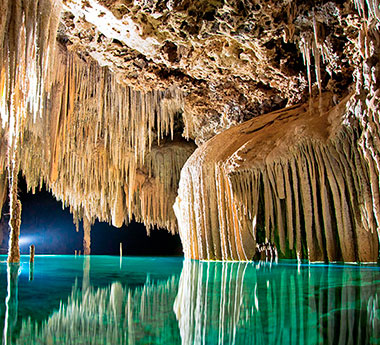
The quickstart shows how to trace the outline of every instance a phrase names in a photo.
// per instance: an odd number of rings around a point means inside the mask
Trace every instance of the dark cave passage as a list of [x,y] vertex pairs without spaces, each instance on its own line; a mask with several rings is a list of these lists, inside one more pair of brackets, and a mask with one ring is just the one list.
[[[81,221],[79,232],[76,232],[72,216],[67,208],[62,211],[62,204],[53,197],[49,192],[44,189],[33,194],[26,192],[26,182],[20,177],[19,182],[19,197],[22,203],[22,217],[20,241],[20,248],[21,254],[29,254],[29,245],[34,244],[36,248],[36,254],[74,254],[75,250],[83,252],[83,229]],[[179,235],[172,235],[164,229],[152,229],[150,236],[147,236],[146,229],[144,224],[133,221],[127,226],[125,225],[121,228],[116,228],[106,223],[97,221],[91,228],[91,255],[119,255],[120,242],[123,246],[123,255],[144,256],[178,256],[183,255]],[[6,254],[8,246],[9,226],[8,228],[9,214],[7,202],[3,209],[0,230],[4,236],[0,236],[0,254]]]

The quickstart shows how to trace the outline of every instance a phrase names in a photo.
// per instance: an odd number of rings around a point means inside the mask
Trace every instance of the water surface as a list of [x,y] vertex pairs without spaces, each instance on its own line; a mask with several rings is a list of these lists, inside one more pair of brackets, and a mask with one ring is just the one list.
[[[8,265],[4,262],[0,264],[0,325],[3,329],[3,344],[163,344],[167,345],[220,344],[380,344],[380,267],[344,265],[299,265],[293,261],[281,261],[277,264],[260,262],[234,263],[185,261],[180,258],[128,257],[121,258],[109,256],[36,256],[34,265],[30,266],[27,257],[23,255],[20,266]],[[6,256],[0,256],[0,261],[5,261]]]

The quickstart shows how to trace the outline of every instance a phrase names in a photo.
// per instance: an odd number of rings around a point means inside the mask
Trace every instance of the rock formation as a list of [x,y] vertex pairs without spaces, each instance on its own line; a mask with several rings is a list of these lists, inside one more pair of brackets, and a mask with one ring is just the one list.
[[375,133],[379,133],[378,83],[379,67],[378,29],[379,21],[377,3],[354,3],[363,17],[357,38],[358,62],[355,72],[356,89],[354,94],[343,99],[334,107],[338,100],[324,93],[313,99],[310,72],[310,55],[314,55],[318,88],[321,92],[319,51],[318,29],[314,24],[314,36],[303,51],[308,70],[310,99],[307,105],[289,108],[262,116],[226,131],[206,143],[196,151],[183,168],[176,208],[186,257],[199,259],[250,260],[255,253],[257,241],[269,240],[279,245],[282,256],[303,258],[313,261],[378,261],[379,211],[379,184],[378,145]]
[[[186,256],[201,259],[251,259],[260,243],[269,241],[278,247],[280,256],[306,258],[312,261],[377,261],[380,214],[379,179],[380,165],[378,135],[379,131],[379,4],[378,0],[316,1],[249,1],[159,0],[139,1],[115,0],[6,0],[0,6],[0,108],[2,123],[0,131],[0,207],[9,188],[12,236],[9,261],[18,261],[17,228],[20,206],[17,199],[17,173],[23,174],[31,191],[45,186],[72,211],[75,224],[84,219],[84,253],[90,253],[90,226],[98,219],[119,227],[133,218],[146,224],[148,230],[154,226],[180,232]],[[178,223],[172,208],[179,186],[176,208]],[[188,161],[197,144],[198,149]]]
[[324,94],[316,102],[297,106],[258,117],[221,133],[199,148],[183,167],[176,207],[186,256],[198,259],[251,260],[255,253],[257,244],[268,240],[279,245],[279,251],[285,256],[305,258],[314,261],[377,261],[378,251],[378,239],[373,202],[369,188],[369,177],[364,156],[357,146],[358,134],[353,128],[347,128],[342,124],[347,99],[333,108],[331,96]]

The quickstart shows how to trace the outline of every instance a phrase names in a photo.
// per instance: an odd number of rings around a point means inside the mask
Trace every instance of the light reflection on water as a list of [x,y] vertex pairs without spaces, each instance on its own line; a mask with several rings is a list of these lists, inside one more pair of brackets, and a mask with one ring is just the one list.
[[380,271],[378,267],[369,267],[342,265],[318,266],[298,265],[291,261],[282,261],[278,264],[262,263],[233,263],[184,261],[178,258],[123,258],[122,262],[116,257],[37,256],[32,276],[27,258],[23,257],[20,267],[0,263],[0,297],[4,302],[0,308],[0,319],[3,325],[3,344],[181,344],[185,345],[200,344],[380,344]]

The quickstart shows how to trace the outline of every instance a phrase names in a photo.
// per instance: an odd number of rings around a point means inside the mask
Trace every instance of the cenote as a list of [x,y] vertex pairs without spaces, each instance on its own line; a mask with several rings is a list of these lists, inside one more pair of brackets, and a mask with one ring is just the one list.
[[380,69],[380,0],[0,0],[0,324],[3,345],[20,344],[195,345],[380,344]]
[[0,315],[3,329],[3,344],[217,344],[380,344],[380,307],[379,303],[380,269],[376,267],[353,265],[321,265],[299,264],[292,260],[281,260],[277,263],[265,262],[203,262],[174,257],[128,257],[104,256],[36,255],[34,264],[29,264],[29,256],[22,256],[20,265],[6,264],[6,256],[1,256],[0,271],[1,286],[0,297],[3,302],[0,306]]

